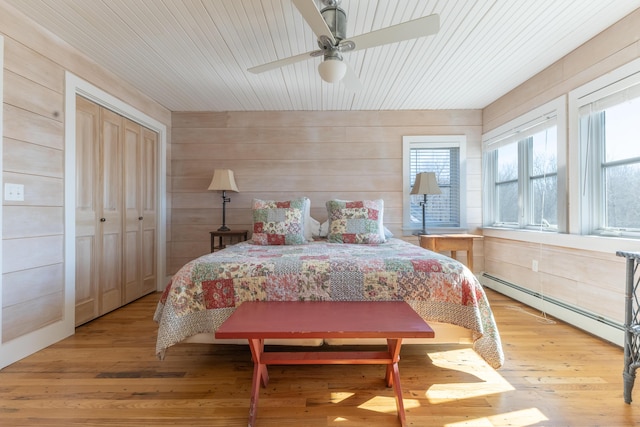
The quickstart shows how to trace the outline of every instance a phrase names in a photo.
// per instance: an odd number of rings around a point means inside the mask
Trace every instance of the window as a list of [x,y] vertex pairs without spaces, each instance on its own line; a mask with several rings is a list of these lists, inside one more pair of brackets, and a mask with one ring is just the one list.
[[527,140],[528,159],[530,157],[528,178],[529,184],[530,216],[528,220],[529,225],[552,229],[558,227],[558,193],[557,172],[558,168],[557,149],[557,125],[535,134]]
[[513,143],[499,148],[495,152],[492,159],[495,164],[495,199],[496,217],[495,222],[501,224],[510,224],[517,225],[518,221],[518,154],[518,143]]
[[463,166],[465,162],[466,152],[466,136],[409,136],[403,138],[404,180],[404,229],[417,230],[422,229],[422,209],[423,195],[409,195],[414,184],[416,175],[421,172],[434,172],[441,191],[439,195],[428,195],[425,211],[426,228],[448,228],[453,229],[466,226],[465,203],[463,198],[465,173]]
[[564,121],[564,98],[561,98],[503,126],[484,136],[483,152],[484,166],[484,225],[520,229],[532,229],[548,231],[564,230],[564,214],[566,210],[561,202],[560,189],[564,188],[564,180],[558,180],[558,170],[565,160],[559,161],[558,153],[559,141],[558,124]]
[[[15,357],[11,351],[12,347],[9,345],[3,344],[5,341],[2,336],[3,326],[2,319],[6,313],[3,313],[3,286],[2,275],[0,275],[0,352],[6,356],[4,357],[0,357],[0,369],[15,361],[19,357]],[[4,70],[3,66],[4,56],[4,39],[2,35],[0,35],[0,103],[3,107],[0,111],[0,135],[4,135],[3,130],[3,114],[4,106],[3,101],[3,76]],[[3,140],[0,138],[0,168],[3,168]],[[0,245],[0,271],[3,271],[2,261],[3,257],[2,247]],[[2,175],[0,175],[0,188],[4,188]],[[0,223],[2,223],[3,217],[1,208],[0,211]],[[2,239],[2,227],[0,227],[0,239]]]
[[602,91],[597,99],[582,106],[579,111],[580,123],[579,141],[581,152],[581,179],[583,191],[582,200],[583,213],[582,220],[584,234],[625,235],[638,236],[640,231],[640,175],[640,81],[622,90]]

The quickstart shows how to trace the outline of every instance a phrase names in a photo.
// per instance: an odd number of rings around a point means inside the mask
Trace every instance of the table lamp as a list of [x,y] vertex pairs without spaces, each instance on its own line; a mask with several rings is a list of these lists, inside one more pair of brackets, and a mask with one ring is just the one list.
[[239,192],[238,188],[235,182],[233,171],[228,169],[215,169],[213,177],[207,190],[222,191],[223,208],[222,213],[222,225],[217,231],[231,231],[226,225],[226,203],[230,202],[230,198],[226,197],[226,191],[230,191]]
[[421,172],[416,175],[414,185],[410,193],[412,195],[423,195],[424,199],[419,203],[422,207],[422,230],[413,233],[414,235],[427,234],[426,227],[425,212],[427,201],[427,195],[434,195],[441,194],[441,191],[438,185],[436,176],[434,172]]

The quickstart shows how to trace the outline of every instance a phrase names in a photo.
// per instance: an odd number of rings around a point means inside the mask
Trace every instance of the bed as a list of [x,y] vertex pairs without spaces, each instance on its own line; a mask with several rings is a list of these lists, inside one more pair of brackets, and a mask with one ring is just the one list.
[[370,300],[374,301],[405,300],[434,328],[437,338],[448,324],[467,332],[475,350],[494,368],[500,367],[504,359],[499,333],[484,291],[477,279],[463,264],[446,256],[432,252],[396,238],[385,238],[378,243],[363,244],[341,241],[322,240],[297,244],[258,244],[254,241],[243,242],[193,260],[182,267],[173,277],[160,298],[154,318],[158,325],[156,353],[162,359],[170,347],[183,341],[199,341],[214,342],[213,333],[243,301],[258,300],[292,301],[299,300]]

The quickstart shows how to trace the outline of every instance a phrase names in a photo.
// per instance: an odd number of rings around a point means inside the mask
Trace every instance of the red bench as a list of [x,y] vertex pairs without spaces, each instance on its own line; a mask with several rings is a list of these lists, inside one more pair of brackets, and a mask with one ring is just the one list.
[[[265,387],[269,380],[267,365],[332,364],[387,364],[385,379],[387,386],[394,388],[398,415],[403,427],[406,423],[398,366],[402,338],[434,338],[434,331],[406,302],[355,302],[337,301],[315,302],[243,302],[215,333],[216,338],[247,339],[251,349],[254,366],[251,401],[249,411],[249,427],[255,426],[260,384]],[[383,351],[306,351],[298,352],[264,351],[264,339],[289,339],[290,338],[383,338],[387,340],[387,349]]]

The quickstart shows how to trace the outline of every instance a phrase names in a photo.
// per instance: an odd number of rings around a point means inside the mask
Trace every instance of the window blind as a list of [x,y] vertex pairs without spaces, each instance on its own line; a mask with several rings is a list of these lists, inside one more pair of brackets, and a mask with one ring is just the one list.
[[640,84],[636,84],[626,88],[583,105],[579,109],[579,115],[583,116],[594,113],[598,113],[612,107],[637,98],[640,98]]
[[484,142],[485,150],[488,151],[494,150],[511,143],[523,140],[541,131],[554,126],[557,124],[557,116],[554,114],[545,114],[519,126],[513,128]]
[[[460,147],[448,147],[446,148],[412,148],[410,154],[410,184],[413,188],[416,175],[421,172],[435,172],[438,184],[442,192],[440,195],[427,195],[426,218],[426,225],[444,227],[460,227]],[[422,195],[414,195],[411,199],[411,212],[412,222],[422,222],[422,208],[420,204],[424,199]]]

